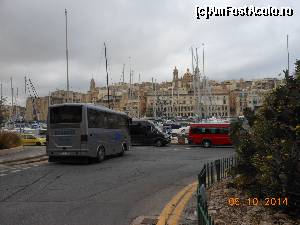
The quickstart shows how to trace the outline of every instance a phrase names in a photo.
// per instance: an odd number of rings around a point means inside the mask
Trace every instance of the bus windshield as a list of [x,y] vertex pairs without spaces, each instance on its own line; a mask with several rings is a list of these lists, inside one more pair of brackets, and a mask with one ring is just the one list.
[[81,123],[82,119],[82,106],[63,106],[59,107],[52,107],[50,110],[50,124],[67,123]]

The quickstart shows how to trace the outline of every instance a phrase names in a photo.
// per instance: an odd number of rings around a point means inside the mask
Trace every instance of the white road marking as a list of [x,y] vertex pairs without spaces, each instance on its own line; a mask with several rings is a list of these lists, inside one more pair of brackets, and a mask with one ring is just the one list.
[[25,168],[21,168],[24,170],[31,168],[32,167],[23,167]]

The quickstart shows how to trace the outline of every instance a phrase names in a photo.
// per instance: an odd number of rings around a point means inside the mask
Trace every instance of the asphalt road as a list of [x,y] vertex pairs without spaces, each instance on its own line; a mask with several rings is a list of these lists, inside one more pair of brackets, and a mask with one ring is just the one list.
[[139,216],[152,216],[159,215],[163,208],[180,189],[197,179],[197,175],[205,162],[232,155],[234,150],[230,148],[212,148],[206,149],[198,147],[171,145],[167,147],[135,146],[122,157],[111,158],[101,163],[86,164],[46,163],[24,169],[20,168],[18,172],[10,173],[5,176],[0,176],[0,225],[7,225],[94,225],[125,225],[130,224],[132,220]]

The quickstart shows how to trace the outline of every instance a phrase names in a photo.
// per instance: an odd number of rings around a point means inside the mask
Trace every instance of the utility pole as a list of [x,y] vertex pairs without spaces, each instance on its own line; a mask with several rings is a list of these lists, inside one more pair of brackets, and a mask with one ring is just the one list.
[[67,27],[67,9],[65,9],[65,35],[66,41],[65,39],[66,45],[66,67],[67,83],[67,103],[69,100],[69,76],[68,71],[69,73],[68,69],[69,71],[68,65],[69,67],[68,62],[68,42]]
[[106,78],[107,82],[107,89],[108,103],[108,108],[110,108],[110,104],[109,93],[109,83],[108,68],[107,55],[105,42],[104,41],[105,53],[106,64],[106,68],[107,80]]

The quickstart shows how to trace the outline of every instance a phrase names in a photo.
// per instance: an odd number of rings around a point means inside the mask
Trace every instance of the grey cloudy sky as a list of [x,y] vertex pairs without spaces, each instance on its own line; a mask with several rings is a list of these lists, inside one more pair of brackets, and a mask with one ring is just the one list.
[[[13,77],[14,88],[19,87],[20,103],[24,101],[24,75],[30,77],[36,87],[38,93],[41,97],[56,89],[62,89],[66,87],[65,38],[65,21],[64,8],[68,9],[69,61],[70,68],[69,72],[71,90],[86,91],[89,86],[89,80],[94,77],[97,85],[105,84],[105,64],[103,43],[106,42],[108,55],[110,82],[120,82],[123,63],[125,63],[125,80],[129,81],[129,68],[130,60],[134,74],[134,79],[136,83],[140,72],[142,81],[151,81],[152,76],[159,81],[171,80],[174,66],[178,67],[181,75],[191,64],[190,46],[199,47],[205,42],[205,66],[208,77],[212,79],[248,79],[268,77],[276,77],[286,66],[286,35],[289,34],[291,67],[299,56],[300,44],[300,20],[299,11],[300,2],[295,0],[253,1],[247,0],[241,1],[183,0],[113,0],[109,1],[99,0],[80,1],[68,0],[0,0],[0,81],[3,85],[4,96],[9,96],[10,90],[10,77]],[[195,5],[204,6],[237,6],[252,5],[260,7],[265,6],[290,6],[294,11],[294,15],[290,17],[213,17],[208,20],[197,20],[195,14]]]

